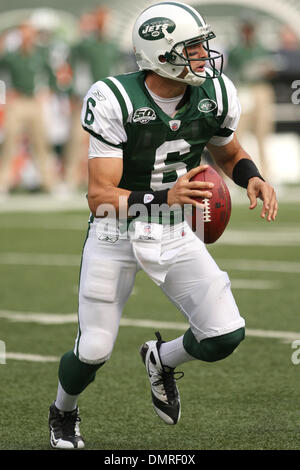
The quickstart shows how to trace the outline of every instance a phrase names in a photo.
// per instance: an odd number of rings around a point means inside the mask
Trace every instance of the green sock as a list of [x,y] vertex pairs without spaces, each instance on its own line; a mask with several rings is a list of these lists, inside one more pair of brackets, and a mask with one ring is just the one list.
[[60,361],[58,374],[59,376],[59,380],[63,388],[68,394],[73,395],[77,395],[81,393],[95,378],[96,372],[104,363],[98,364],[88,364],[81,361],[77,358],[72,350],[63,355]]

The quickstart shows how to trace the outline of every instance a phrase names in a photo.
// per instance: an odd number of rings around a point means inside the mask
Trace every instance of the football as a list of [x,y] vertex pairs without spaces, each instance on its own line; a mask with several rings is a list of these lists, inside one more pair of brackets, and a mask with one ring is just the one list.
[[193,207],[192,216],[189,222],[192,229],[203,240],[205,244],[210,244],[216,242],[223,233],[229,221],[231,213],[231,200],[230,193],[226,184],[223,179],[210,165],[207,169],[199,173],[190,180],[193,181],[206,181],[214,183],[214,187],[208,190],[212,193],[212,198],[194,198],[198,201],[205,204],[205,209],[197,209]]

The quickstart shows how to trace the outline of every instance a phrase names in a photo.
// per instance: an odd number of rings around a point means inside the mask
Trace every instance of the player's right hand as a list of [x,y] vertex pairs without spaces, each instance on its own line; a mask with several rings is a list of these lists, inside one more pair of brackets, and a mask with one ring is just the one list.
[[208,167],[208,165],[201,165],[197,167],[192,169],[188,172],[179,178],[174,185],[168,192],[168,205],[171,206],[174,204],[178,204],[182,206],[186,204],[190,204],[196,207],[204,207],[204,205],[196,201],[194,198],[211,198],[212,194],[209,190],[213,188],[214,184],[209,182],[194,181],[190,181],[194,176],[200,172],[205,171]]

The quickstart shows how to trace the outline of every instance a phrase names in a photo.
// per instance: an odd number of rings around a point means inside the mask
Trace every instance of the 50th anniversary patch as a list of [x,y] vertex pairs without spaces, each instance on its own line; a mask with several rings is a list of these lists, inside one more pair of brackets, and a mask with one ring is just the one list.
[[157,116],[156,115],[155,111],[151,108],[145,107],[143,107],[136,110],[133,116],[133,122],[138,122],[142,124],[146,124],[150,121],[155,120]]

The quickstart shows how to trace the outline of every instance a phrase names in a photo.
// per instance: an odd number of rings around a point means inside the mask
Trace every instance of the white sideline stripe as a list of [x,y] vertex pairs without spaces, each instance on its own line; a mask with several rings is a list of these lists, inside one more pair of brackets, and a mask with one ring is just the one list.
[[[0,310],[0,318],[4,318],[14,322],[28,322],[49,325],[55,325],[73,323],[77,323],[77,314],[55,314],[43,313],[19,312]],[[173,330],[186,331],[188,324],[183,322],[176,322],[158,321],[138,319],[121,318],[120,325],[123,326],[127,326],[158,329],[169,329]],[[282,340],[291,340],[300,339],[300,332],[278,331],[274,330],[252,329],[246,329],[246,335],[255,337],[279,339]]]
[[236,245],[259,246],[300,246],[300,234],[299,230],[282,232],[260,231],[231,230],[226,230],[223,234],[220,239],[216,243],[219,245]]
[[0,318],[4,318],[14,322],[35,323],[49,325],[55,325],[73,323],[77,323],[78,319],[77,314],[55,314],[39,312],[40,313],[26,312],[20,312],[12,311],[0,310]]
[[7,352],[6,354],[5,352],[5,359],[19,360],[23,361],[38,362],[58,362],[60,358],[55,356],[45,356],[32,354],[28,354],[11,352]]
[[231,279],[231,285],[232,289],[236,289],[257,290],[280,289],[281,287],[281,283],[277,281],[262,280],[242,279]]
[[[19,252],[5,252],[0,254],[0,264],[7,265],[23,265],[54,266],[79,266],[81,255],[66,254],[27,253]],[[283,273],[300,273],[300,262],[288,261],[262,260],[238,259],[239,260],[227,259],[216,259],[217,263],[224,269],[247,271],[278,272]]]
[[10,220],[3,219],[0,224],[0,228],[9,229],[18,229],[27,230],[25,229],[34,230],[70,230],[81,231],[86,232],[88,225],[88,217],[86,220],[78,219],[74,217],[70,217],[60,221],[48,219],[42,220],[35,220],[29,219],[20,221],[18,218]]
[[217,261],[219,266],[225,269],[232,270],[249,271],[268,272],[291,273],[300,273],[300,262],[288,261],[262,260],[238,259],[239,260],[227,259],[218,259]]
[[87,211],[89,210],[86,198],[84,193],[80,194],[73,194],[66,198],[58,195],[44,195],[40,194],[32,195],[11,195],[3,200],[0,200],[0,213],[22,213],[22,214],[30,212],[51,212],[74,211],[83,210]]
[[0,264],[17,265],[27,265],[50,266],[79,266],[81,257],[80,255],[76,255],[68,254],[70,255],[58,254],[32,253],[26,253],[9,252],[5,253],[0,253]]

